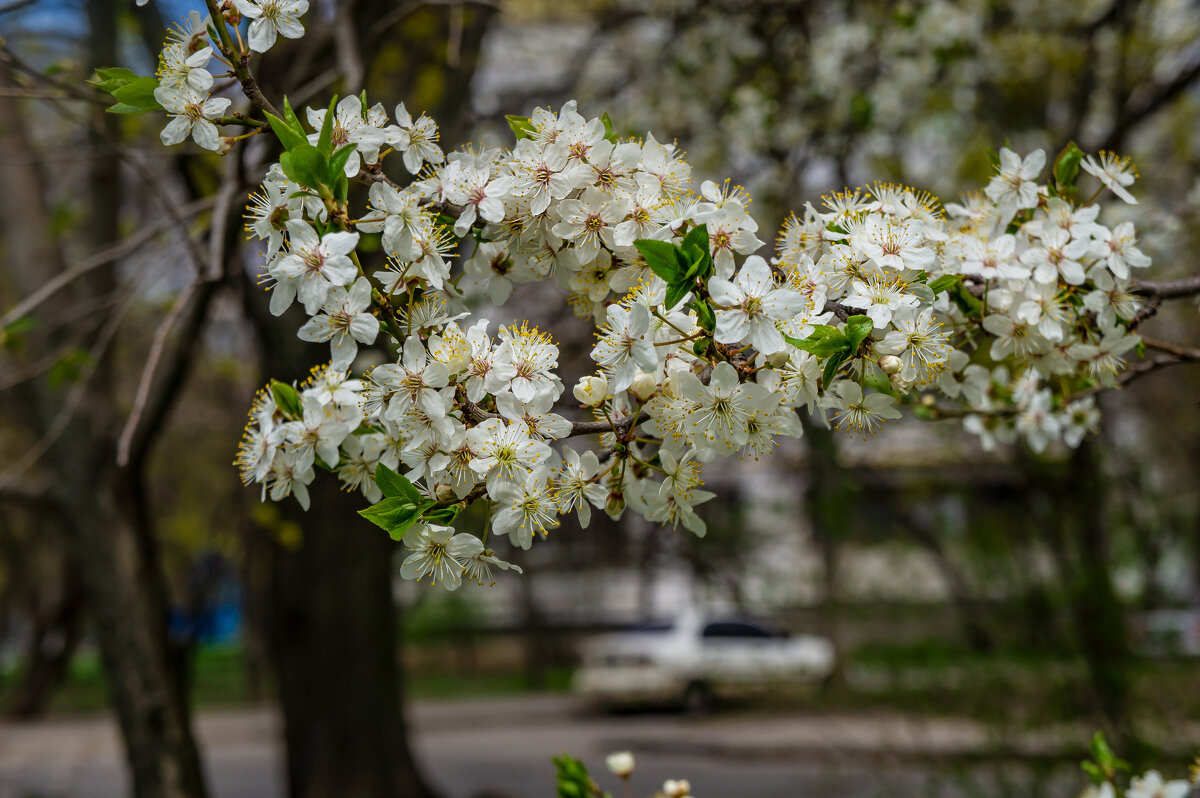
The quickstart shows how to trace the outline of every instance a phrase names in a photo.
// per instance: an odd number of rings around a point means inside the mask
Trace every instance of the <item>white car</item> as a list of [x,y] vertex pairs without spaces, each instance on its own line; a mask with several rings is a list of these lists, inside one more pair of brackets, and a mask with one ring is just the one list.
[[594,703],[606,706],[681,703],[687,711],[705,711],[715,699],[740,697],[784,686],[823,679],[833,671],[835,656],[832,644],[825,638],[807,635],[793,636],[769,622],[743,617],[688,613],[666,623],[643,625],[632,630],[593,638],[584,644],[581,668],[575,674],[574,690]]

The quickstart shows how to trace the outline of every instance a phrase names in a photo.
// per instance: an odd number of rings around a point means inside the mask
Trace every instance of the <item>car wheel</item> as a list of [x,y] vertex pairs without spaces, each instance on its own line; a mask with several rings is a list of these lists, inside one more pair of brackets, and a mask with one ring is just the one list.
[[683,708],[685,713],[693,715],[706,714],[712,710],[714,703],[714,696],[709,686],[702,682],[695,681],[688,684],[683,695]]

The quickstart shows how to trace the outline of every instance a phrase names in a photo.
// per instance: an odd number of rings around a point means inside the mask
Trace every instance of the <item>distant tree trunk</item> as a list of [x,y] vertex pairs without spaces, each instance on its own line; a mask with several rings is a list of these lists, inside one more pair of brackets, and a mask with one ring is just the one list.
[[950,600],[958,615],[964,637],[971,650],[981,653],[989,653],[994,647],[994,641],[980,615],[980,604],[973,598],[965,576],[949,557],[934,528],[909,514],[901,514],[898,519],[901,526],[906,529],[917,543],[922,546],[931,557],[946,583]]
[[[548,668],[547,634],[545,619],[537,603],[534,590],[537,568],[528,564],[524,564],[525,571],[520,583],[521,621],[521,631],[523,643],[523,662],[526,687],[532,690],[544,690],[548,683]],[[524,562],[529,562],[527,557]]]
[[1060,464],[1027,464],[1027,471],[1035,488],[1044,491],[1044,505],[1048,510],[1045,521],[1047,539],[1054,553],[1077,644],[1086,665],[1089,686],[1096,709],[1127,752],[1138,743],[1128,716],[1130,646],[1124,608],[1113,586],[1109,567],[1107,530],[1105,520],[1107,488],[1099,466],[1095,442],[1086,442],[1072,452],[1069,462]]
[[[145,510],[138,462],[125,469],[115,467],[115,438],[121,422],[110,348],[97,364],[86,397],[48,453],[54,472],[53,496],[66,515],[69,540],[83,566],[84,581],[131,772],[133,794],[139,798],[204,798],[206,792],[198,753],[191,732],[186,697],[178,693],[168,663],[166,640],[166,590],[154,537]],[[0,98],[0,132],[9,156],[3,165],[6,188],[23,201],[6,204],[7,241],[13,262],[66,268],[48,220],[48,202],[35,159],[12,154],[33,152],[13,101]],[[116,157],[89,158],[89,171],[83,189],[87,213],[86,242],[95,249],[117,240],[121,191]],[[88,62],[105,65],[115,63],[117,4],[112,0],[92,0],[88,5],[89,31]],[[60,396],[23,386],[39,433],[50,427],[59,408]],[[88,134],[88,145],[101,153],[118,137],[114,118],[93,107]],[[113,295],[117,287],[114,269],[109,266],[77,280],[74,288],[93,298]],[[24,294],[35,288],[27,281],[44,279],[45,271],[14,269],[13,273]]]
[[102,655],[131,770],[134,795],[138,798],[203,798],[207,791],[193,734],[187,696],[180,693],[171,669],[167,638],[167,599],[155,537],[145,529],[144,500],[135,476],[113,465],[114,455],[110,448],[93,461],[58,462],[58,473],[71,475],[66,483],[80,486],[91,483],[91,495],[81,488],[64,497],[75,519],[76,545],[86,565],[85,572]]
[[[1124,608],[1114,588],[1109,569],[1107,532],[1105,522],[1105,485],[1093,443],[1085,443],[1072,453],[1064,493],[1070,504],[1070,515],[1066,520],[1072,529],[1078,575],[1068,586],[1081,649],[1087,662],[1092,685],[1105,718],[1116,730],[1128,734],[1129,659],[1130,653]],[[1077,489],[1072,493],[1069,487],[1073,483]]]
[[819,609],[824,622],[824,633],[832,643],[835,654],[834,669],[828,680],[829,687],[845,684],[845,646],[839,614],[839,553],[847,532],[850,501],[855,489],[850,477],[837,461],[837,444],[832,431],[811,421],[805,413],[800,414],[807,449],[805,502],[814,541],[822,558],[822,581]]
[[16,718],[30,718],[44,713],[55,693],[65,680],[70,662],[78,646],[82,632],[85,601],[85,595],[80,568],[76,564],[73,552],[63,553],[62,584],[60,593],[49,608],[35,610],[22,681],[9,698],[6,714]]

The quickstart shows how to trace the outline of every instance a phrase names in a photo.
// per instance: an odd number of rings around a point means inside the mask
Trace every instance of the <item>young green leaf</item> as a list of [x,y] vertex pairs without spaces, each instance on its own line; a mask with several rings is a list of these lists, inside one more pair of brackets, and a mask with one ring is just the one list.
[[287,417],[294,419],[302,418],[303,413],[302,404],[299,396],[294,387],[286,383],[276,380],[271,380],[270,389],[276,405]]
[[929,289],[936,294],[949,289],[963,280],[963,275],[958,275],[948,274],[937,278],[928,284]]
[[1074,141],[1070,141],[1057,156],[1054,163],[1053,172],[1056,185],[1060,191],[1073,189],[1084,154]]
[[290,128],[302,137],[307,137],[304,126],[299,119],[290,105],[287,97],[283,97],[284,115],[284,119]]
[[611,798],[611,794],[607,792],[602,793],[590,776],[586,767],[581,761],[565,754],[553,758],[553,762],[556,768],[556,798],[592,798],[596,796],[603,798]]
[[420,518],[421,508],[404,498],[385,498],[376,504],[358,511],[360,515],[386,531],[395,540],[401,540],[409,528]]
[[667,242],[650,239],[638,239],[634,244],[654,273],[669,284],[677,280],[680,275],[680,269],[675,246]]
[[617,136],[613,128],[612,120],[607,112],[604,112],[601,117],[604,127],[604,138],[615,145],[617,142]]
[[450,506],[428,511],[422,516],[423,520],[441,525],[451,525],[459,513],[461,508],[460,504],[455,504]]
[[669,284],[664,303],[664,308],[669,311],[675,308],[688,294],[694,287],[694,282],[685,278]]
[[703,330],[711,334],[715,328],[715,316],[714,309],[705,302],[699,300],[695,300],[688,305],[695,310],[697,317],[697,323]]
[[959,282],[952,286],[949,290],[949,294],[963,313],[972,318],[979,318],[982,314],[982,304],[979,299],[973,295]]
[[329,162],[329,174],[332,175],[344,174],[344,168],[350,156],[357,148],[357,143],[351,143],[344,146],[334,153]]
[[328,160],[316,146],[305,143],[289,150],[290,164],[293,173],[285,172],[291,179],[303,186],[316,189],[323,185],[330,185]]
[[99,68],[95,70],[100,79],[86,82],[103,92],[111,94],[114,90],[135,80],[140,76],[125,67],[111,67],[109,68]]
[[285,150],[290,150],[300,145],[307,144],[307,138],[302,134],[297,132],[286,122],[270,113],[266,113],[267,120],[273,130],[283,146]]
[[814,332],[807,338],[802,340],[784,335],[786,341],[793,346],[809,352],[820,358],[826,358],[838,353],[847,353],[851,352],[850,340],[842,330],[826,325],[814,325]]
[[317,148],[323,156],[327,159],[333,154],[333,145],[332,141],[333,129],[336,113],[336,108],[338,97],[334,95],[326,112],[321,129],[318,136]]
[[847,353],[851,356],[857,353],[862,342],[870,335],[874,328],[874,323],[868,316],[862,315],[849,316],[846,322],[846,337],[848,341]]
[[506,115],[506,119],[517,141],[526,138],[531,138],[536,131],[529,118],[524,116]]
[[380,463],[376,465],[375,480],[385,498],[402,498],[415,505],[420,503],[424,498],[408,479],[394,471],[384,464]]
[[847,357],[846,351],[839,351],[828,358],[825,364],[822,375],[823,379],[823,385],[827,388],[831,385],[832,381],[838,370]]
[[137,115],[146,113],[154,109],[144,108],[124,103],[115,103],[105,109],[105,112],[114,114],[125,115]]
[[[143,113],[155,110],[161,110],[162,107],[154,95],[154,91],[158,88],[158,82],[154,77],[144,76],[128,82],[112,90],[111,94],[123,109],[113,113]],[[123,110],[127,107],[139,110],[133,111]]]
[[680,244],[679,249],[687,265],[686,274],[689,278],[698,277],[705,280],[711,273],[712,267],[709,239],[706,225],[702,224],[694,228],[688,233]]

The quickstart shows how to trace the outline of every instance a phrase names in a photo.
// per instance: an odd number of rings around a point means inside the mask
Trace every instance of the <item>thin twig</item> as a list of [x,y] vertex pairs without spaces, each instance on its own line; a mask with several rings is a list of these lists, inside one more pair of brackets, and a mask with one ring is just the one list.
[[[0,329],[27,315],[74,280],[95,269],[123,258],[163,231],[177,223],[176,219],[163,219],[138,231],[132,235],[85,259],[75,268],[57,275],[48,281],[0,318]],[[207,210],[215,201],[215,197],[209,197],[191,202],[179,210],[178,215],[183,219]]]
[[[231,204],[238,185],[227,167],[226,180],[215,198],[213,221],[210,236],[210,252],[208,264],[177,298],[172,308],[157,329],[141,375],[132,410],[119,436],[117,448],[117,465],[123,467],[129,464],[135,437],[143,420],[149,397],[161,364],[167,340],[172,329],[199,291],[205,288],[205,284],[220,280],[223,270],[225,233]],[[184,351],[192,346],[194,341],[180,341],[180,350],[175,353],[175,358],[182,357]],[[204,307],[193,312],[204,313]],[[234,161],[229,161],[230,167],[235,166]]]
[[24,475],[45,455],[67,429],[85,394],[98,365],[115,336],[117,330],[138,294],[134,284],[129,289],[123,304],[109,319],[99,333],[95,342],[88,353],[88,359],[82,371],[49,427],[39,440],[22,454],[9,468],[0,474],[0,492],[4,491]]

